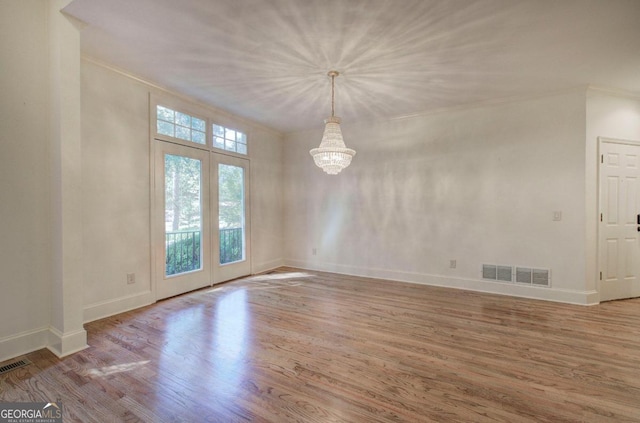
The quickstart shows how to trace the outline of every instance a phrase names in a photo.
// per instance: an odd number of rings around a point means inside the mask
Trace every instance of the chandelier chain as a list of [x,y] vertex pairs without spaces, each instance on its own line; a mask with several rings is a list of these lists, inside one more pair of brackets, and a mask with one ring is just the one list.
[[335,105],[334,107],[335,99],[334,88],[335,74],[332,73],[331,76],[332,95],[331,100],[331,117],[334,117],[335,115]]

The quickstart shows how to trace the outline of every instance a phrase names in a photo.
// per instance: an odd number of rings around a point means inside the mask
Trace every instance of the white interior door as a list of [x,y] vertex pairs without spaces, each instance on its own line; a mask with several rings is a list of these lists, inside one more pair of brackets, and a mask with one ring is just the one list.
[[640,296],[640,233],[638,229],[640,225],[640,146],[629,143],[611,142],[602,140],[601,144],[600,201],[601,218],[599,235],[600,265],[601,277],[599,290],[601,301]]
[[250,208],[248,191],[249,187],[249,160],[215,153],[211,153],[211,190],[212,232],[212,242],[213,283],[218,283],[251,274],[250,258]]
[[201,150],[156,140],[155,155],[155,236],[161,238],[154,242],[155,249],[156,299],[162,299],[200,288],[211,284],[210,239],[210,221],[209,152]]

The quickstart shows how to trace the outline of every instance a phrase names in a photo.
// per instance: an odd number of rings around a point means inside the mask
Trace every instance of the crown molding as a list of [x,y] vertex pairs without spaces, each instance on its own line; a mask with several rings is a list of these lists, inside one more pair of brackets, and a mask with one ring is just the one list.
[[[390,122],[408,119],[424,117],[445,113],[448,113],[498,106],[534,100],[569,94],[582,94],[586,98],[589,85],[579,85],[552,91],[547,91],[534,94],[504,97],[489,99],[477,102],[470,103],[447,107],[432,109],[410,114],[393,116],[384,119]],[[342,124],[343,128],[352,125],[369,124],[377,121],[374,119],[364,119],[347,122]],[[291,134],[300,133],[308,131],[316,130],[320,127],[311,128],[288,132],[285,134]]]
[[586,95],[589,85],[579,85],[551,91],[546,91],[533,94],[521,95],[502,97],[484,100],[476,102],[428,110],[412,114],[396,116],[389,119],[391,121],[426,116],[443,113],[447,113],[474,109],[497,106],[545,98],[569,94],[582,93]]
[[601,94],[623,98],[635,100],[640,100],[640,93],[630,91],[616,88],[596,85],[588,85],[588,94],[594,93],[597,94]]

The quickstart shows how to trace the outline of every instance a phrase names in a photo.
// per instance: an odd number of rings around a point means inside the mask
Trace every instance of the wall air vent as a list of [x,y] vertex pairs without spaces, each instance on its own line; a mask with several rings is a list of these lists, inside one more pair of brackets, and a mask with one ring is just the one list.
[[532,282],[533,285],[544,286],[550,286],[550,271],[547,269],[533,269]]
[[508,282],[512,282],[513,268],[510,266],[497,266],[497,280],[502,281]]
[[497,266],[493,265],[491,265],[483,264],[482,273],[482,277],[483,279],[496,280],[497,278]]
[[532,269],[528,268],[517,267],[516,270],[516,282],[521,283],[531,284],[532,282]]
[[546,269],[536,269],[532,268],[516,267],[516,282],[521,283],[529,284],[537,286],[550,286],[550,270]]
[[550,286],[550,269],[538,269],[526,267],[519,267],[499,265],[483,264],[482,267],[482,279],[505,282],[514,282],[522,284],[526,284],[536,286]]
[[510,282],[512,281],[513,268],[511,266],[491,265],[487,264],[483,264],[482,273],[482,279]]

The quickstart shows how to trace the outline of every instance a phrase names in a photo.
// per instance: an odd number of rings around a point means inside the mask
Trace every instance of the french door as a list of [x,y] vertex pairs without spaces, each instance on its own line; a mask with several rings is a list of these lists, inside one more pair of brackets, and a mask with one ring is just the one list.
[[250,274],[249,215],[248,188],[249,184],[248,160],[233,157],[163,141],[156,141],[155,156],[155,218],[154,231],[156,298],[162,299],[245,275]]

